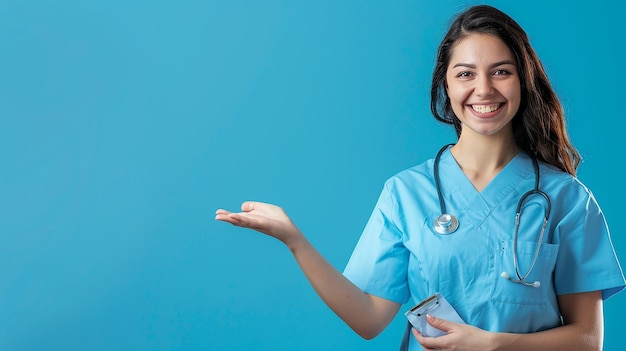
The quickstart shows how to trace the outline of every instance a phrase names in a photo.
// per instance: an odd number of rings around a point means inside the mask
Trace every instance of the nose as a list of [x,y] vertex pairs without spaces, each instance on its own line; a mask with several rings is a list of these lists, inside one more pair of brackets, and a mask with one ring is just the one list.
[[482,97],[486,96],[490,96],[494,94],[494,90],[493,83],[490,78],[491,77],[483,75],[479,77],[478,77],[476,81],[475,92],[477,96],[481,96]]

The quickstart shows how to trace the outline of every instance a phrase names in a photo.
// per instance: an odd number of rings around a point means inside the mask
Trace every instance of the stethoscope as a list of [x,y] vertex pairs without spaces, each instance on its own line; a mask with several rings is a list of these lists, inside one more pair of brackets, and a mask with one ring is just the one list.
[[[540,174],[538,162],[535,157],[531,157],[535,175],[535,185],[533,189],[522,195],[518,203],[516,211],[514,235],[514,251],[513,258],[515,271],[517,279],[512,278],[507,272],[502,272],[501,277],[510,281],[516,283],[537,288],[541,286],[539,281],[529,282],[525,280],[530,274],[538,258],[545,230],[551,210],[551,201],[549,197],[546,193],[539,189],[539,184]],[[525,274],[521,275],[519,271],[517,249],[519,225],[523,206],[525,202],[531,195],[540,195],[546,200],[547,206],[545,210],[545,216],[537,245],[531,265]],[[435,183],[441,210],[441,215],[436,218],[434,224],[434,230],[438,233],[444,235],[450,234],[456,231],[459,226],[459,222],[456,216],[447,213],[441,190],[439,175],[439,163],[441,156],[445,150],[453,144],[447,144],[438,153],[434,160],[433,170]]]

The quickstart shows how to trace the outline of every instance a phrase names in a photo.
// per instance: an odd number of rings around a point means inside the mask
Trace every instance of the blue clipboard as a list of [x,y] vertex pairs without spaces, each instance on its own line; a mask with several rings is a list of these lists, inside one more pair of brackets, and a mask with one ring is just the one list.
[[426,319],[426,315],[428,314],[432,316],[456,323],[465,323],[454,309],[443,296],[438,293],[435,293],[415,306],[405,313],[409,323],[423,335],[429,337],[435,337],[447,334],[440,330],[435,328],[429,324]]

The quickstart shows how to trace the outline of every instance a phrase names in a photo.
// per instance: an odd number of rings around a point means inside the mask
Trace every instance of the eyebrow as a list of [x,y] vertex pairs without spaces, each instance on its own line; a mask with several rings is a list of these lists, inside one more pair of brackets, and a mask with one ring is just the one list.
[[[510,60],[503,60],[505,61],[500,61],[492,64],[488,67],[490,68],[494,68],[503,65],[511,65],[515,66],[514,62]],[[466,67],[474,69],[476,68],[476,65],[467,63],[457,63],[451,68],[462,67]]]

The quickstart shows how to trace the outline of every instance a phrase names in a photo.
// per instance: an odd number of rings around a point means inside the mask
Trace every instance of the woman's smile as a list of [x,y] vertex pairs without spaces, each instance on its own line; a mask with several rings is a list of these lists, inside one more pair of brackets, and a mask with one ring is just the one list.
[[502,108],[506,103],[492,103],[490,104],[470,104],[466,105],[469,107],[471,113],[477,117],[483,119],[487,119],[492,118],[496,116],[503,110]]

